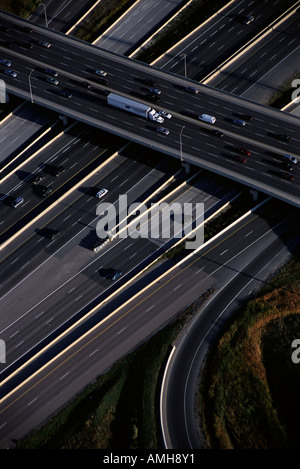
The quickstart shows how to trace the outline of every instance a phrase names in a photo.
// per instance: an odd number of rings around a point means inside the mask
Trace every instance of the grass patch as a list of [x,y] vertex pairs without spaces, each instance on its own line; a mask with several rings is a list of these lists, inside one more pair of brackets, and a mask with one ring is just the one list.
[[300,382],[300,367],[291,361],[291,342],[300,335],[300,249],[298,249],[293,258],[265,288],[237,314],[237,319],[230,324],[213,349],[207,361],[199,388],[198,405],[208,448],[229,449],[282,449],[297,448],[299,439],[298,419],[300,415],[300,406],[297,393]]
[[102,0],[98,6],[76,27],[72,33],[72,35],[82,40],[89,42],[93,42],[100,35],[111,25],[129,8],[135,3],[135,0]]
[[[284,108],[287,104],[291,103],[292,97],[292,93],[297,89],[291,87],[293,80],[298,79],[300,79],[300,73],[297,69],[293,75],[293,76],[284,82],[283,84],[274,94],[269,100],[267,104],[268,105],[275,108],[280,109]],[[299,98],[299,94],[298,92],[298,96]]]
[[228,3],[227,0],[216,0],[212,2],[209,0],[193,0],[193,2],[189,5],[178,15],[162,30],[155,35],[147,46],[145,47],[134,56],[134,59],[150,64],[154,60],[196,28],[204,21],[226,4]]
[[41,2],[38,0],[0,0],[0,9],[9,12],[26,19],[38,6]]

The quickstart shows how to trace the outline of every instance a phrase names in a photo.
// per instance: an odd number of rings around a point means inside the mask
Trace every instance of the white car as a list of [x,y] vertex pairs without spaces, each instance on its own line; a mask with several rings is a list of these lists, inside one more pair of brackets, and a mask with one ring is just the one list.
[[102,76],[103,77],[107,76],[107,73],[105,71],[101,70],[97,70],[94,72],[98,75]]
[[296,164],[298,162],[297,158],[288,154],[285,154],[283,157],[284,160],[287,161],[292,162],[290,163]]
[[96,196],[97,198],[101,198],[105,195],[107,194],[108,190],[106,189],[101,189],[101,190],[97,192]]
[[5,74],[13,77],[17,77],[17,73],[15,71],[8,69],[4,70],[4,72]]
[[5,59],[1,59],[0,62],[0,64],[2,64],[8,67],[12,66],[11,65],[11,62]]
[[165,118],[170,119],[171,119],[172,115],[169,113],[165,111],[159,111],[159,115]]

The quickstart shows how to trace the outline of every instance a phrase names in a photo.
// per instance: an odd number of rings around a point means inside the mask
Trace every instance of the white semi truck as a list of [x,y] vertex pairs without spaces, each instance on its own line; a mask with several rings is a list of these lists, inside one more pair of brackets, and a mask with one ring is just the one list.
[[107,96],[107,102],[110,106],[121,109],[139,116],[149,120],[154,121],[160,124],[164,123],[164,117],[160,116],[158,112],[150,106],[128,98],[119,95],[114,93],[109,93]]

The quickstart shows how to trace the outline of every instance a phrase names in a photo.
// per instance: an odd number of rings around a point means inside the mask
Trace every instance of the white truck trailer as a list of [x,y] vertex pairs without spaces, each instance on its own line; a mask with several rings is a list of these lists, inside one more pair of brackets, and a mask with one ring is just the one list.
[[160,116],[158,112],[150,106],[128,98],[119,95],[114,93],[109,93],[107,97],[107,104],[113,107],[118,108],[137,115],[146,119],[157,122],[157,123],[161,124],[164,122],[164,118]]

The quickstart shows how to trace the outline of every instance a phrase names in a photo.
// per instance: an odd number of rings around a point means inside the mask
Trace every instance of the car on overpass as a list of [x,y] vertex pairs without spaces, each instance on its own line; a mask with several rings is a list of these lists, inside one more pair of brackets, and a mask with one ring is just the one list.
[[163,118],[170,119],[172,118],[172,115],[169,113],[165,111],[159,111],[159,115],[163,117]]
[[96,79],[97,83],[99,83],[105,86],[106,86],[110,83],[109,82],[106,78],[99,77],[97,78]]
[[0,64],[2,64],[6,66],[6,67],[10,67],[12,63],[9,61],[5,59],[1,59],[0,62]]
[[151,86],[156,86],[156,82],[154,80],[150,79],[145,79],[144,82],[145,83]]
[[215,135],[219,137],[224,137],[224,136],[223,132],[220,131],[215,129],[211,129],[211,133],[214,135]]
[[251,151],[246,149],[247,148],[239,147],[238,150],[238,152],[244,155],[249,156],[251,155]]
[[246,121],[239,119],[234,119],[233,122],[234,124],[240,126],[244,126],[246,125]]
[[103,77],[107,76],[107,72],[106,72],[102,70],[96,70],[95,72],[96,74],[101,76]]
[[191,86],[187,86],[189,87],[186,87],[186,91],[190,92],[194,94],[198,94],[199,93],[199,89],[195,87]]
[[52,44],[46,41],[40,40],[42,41],[38,41],[38,45],[40,45],[40,46],[45,48],[49,48],[53,45]]
[[49,75],[46,79],[46,81],[56,86],[60,83],[59,82],[56,78],[52,77],[49,77]]
[[56,70],[50,69],[45,69],[45,73],[48,75],[55,77],[59,76],[58,75],[58,72]]
[[60,89],[59,95],[68,99],[72,98],[72,93],[67,90],[63,89],[61,91]]
[[290,173],[284,172],[282,172],[281,175],[284,179],[291,181],[295,180],[294,179],[294,175]]
[[157,127],[156,130],[157,132],[165,135],[169,135],[169,130],[163,127]]
[[150,90],[149,88],[149,93],[155,95],[159,95],[161,94],[161,90],[160,90],[156,88],[151,88]]
[[156,103],[160,101],[160,97],[157,95],[153,95],[155,94],[148,93],[146,96],[147,99],[153,102],[157,102]]
[[244,156],[240,155],[233,155],[233,158],[238,161],[244,164],[248,161],[247,160]]
[[280,140],[286,142],[290,142],[291,138],[289,135],[283,134],[278,134],[277,137]]
[[283,160],[291,163],[296,164],[298,162],[297,158],[291,155],[287,154],[286,153],[283,157]]
[[17,78],[17,73],[14,71],[9,69],[5,69],[4,72],[5,74],[11,76],[15,78],[16,76]]

